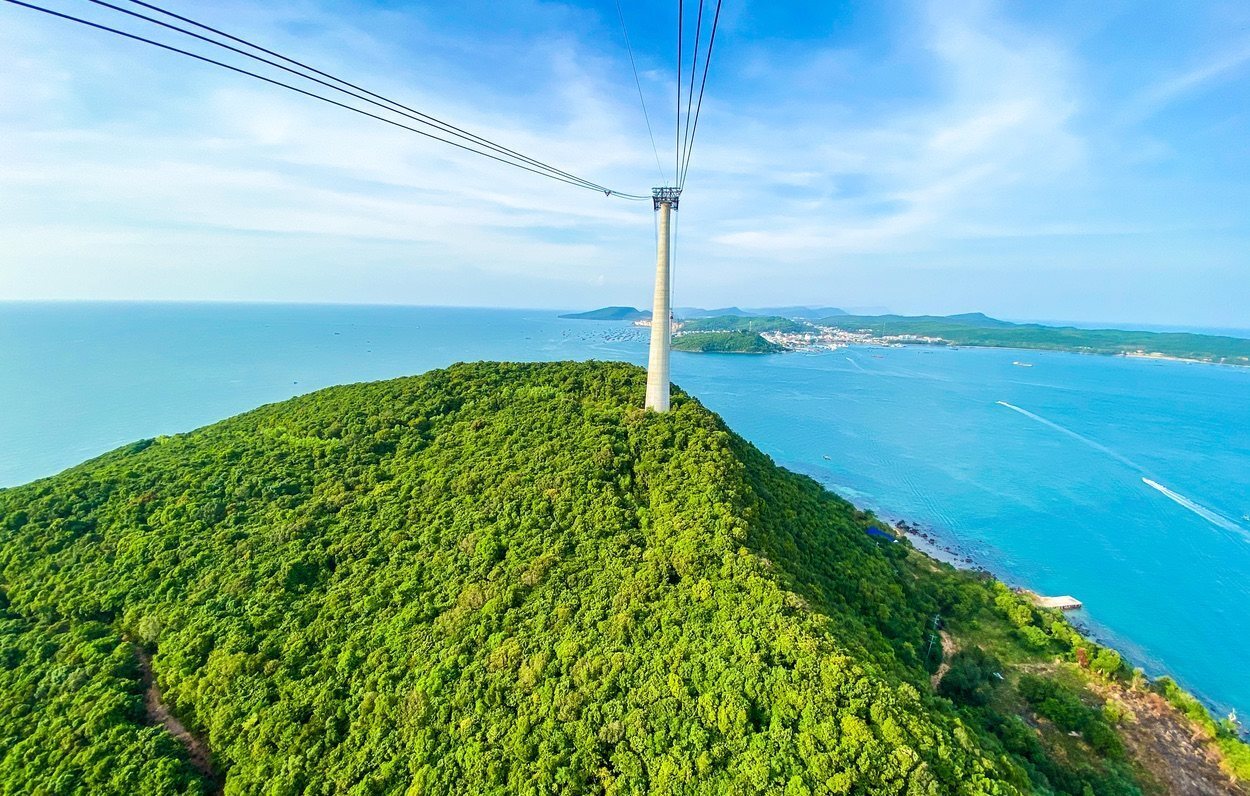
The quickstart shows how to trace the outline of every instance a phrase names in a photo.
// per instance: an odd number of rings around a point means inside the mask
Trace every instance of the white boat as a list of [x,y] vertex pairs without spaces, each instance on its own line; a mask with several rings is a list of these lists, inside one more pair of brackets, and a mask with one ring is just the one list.
[[1032,363],[1028,363],[1019,361],[1013,361],[1013,366],[1026,367],[1033,367]]

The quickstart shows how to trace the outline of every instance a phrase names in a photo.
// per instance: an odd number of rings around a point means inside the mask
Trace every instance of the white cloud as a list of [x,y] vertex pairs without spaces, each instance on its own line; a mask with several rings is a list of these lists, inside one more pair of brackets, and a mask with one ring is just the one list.
[[[72,293],[85,272],[102,268],[141,271],[153,256],[152,241],[165,241],[171,251],[188,237],[178,230],[199,230],[196,247],[175,257],[187,271],[215,268],[215,237],[245,234],[283,235],[292,252],[272,274],[275,284],[293,277],[295,259],[328,238],[414,245],[409,267],[417,273],[434,262],[467,264],[502,274],[542,270],[579,281],[578,270],[603,257],[603,243],[634,233],[643,252],[649,245],[650,209],[543,179],[361,117],[225,75],[191,78],[185,95],[148,98],[169,108],[169,124],[154,130],[141,110],[113,110],[114,121],[64,119],[64,112],[108,85],[94,75],[116,72],[148,56],[165,69],[171,62],[105,39],[85,58],[94,69],[75,73],[84,60],[72,44],[57,46],[47,25],[29,21],[10,30],[10,56],[34,82],[42,65],[67,64],[31,113],[4,124],[0,141],[0,204],[17,210],[0,222],[6,245],[0,268],[15,277],[0,284],[10,296]],[[619,112],[592,76],[575,72],[576,57],[565,46],[556,48],[550,69],[564,73],[563,95],[549,99],[564,112],[510,120],[483,110],[495,104],[485,86],[473,86],[461,96],[404,97],[416,107],[437,107],[460,125],[615,185],[638,156],[638,143],[620,131]],[[14,91],[15,78],[0,85],[0,91]],[[198,289],[203,281],[188,275],[187,284]]]
[[[604,303],[650,301],[653,230],[649,202],[627,203],[552,182],[297,96],[13,8],[0,11],[0,238],[0,297],[127,295],[194,298],[338,298],[346,290],[359,299],[480,303],[498,295],[515,304],[572,304],[552,297],[599,295]],[[1045,238],[1127,237],[1194,228],[1193,219],[1170,211],[1167,225],[1137,209],[1141,195],[1108,180],[1089,122],[1098,105],[1083,54],[1054,30],[1011,21],[1009,5],[928,1],[908,11],[891,37],[860,50],[854,42],[752,43],[746,28],[718,43],[717,75],[709,86],[681,218],[680,303],[743,303],[743,289],[771,291],[779,303],[803,301],[826,287],[813,281],[825,273],[873,273],[872,264],[887,258],[908,262],[909,274],[949,267],[966,245],[994,245],[997,259],[1030,267],[1037,261],[1012,250]],[[549,162],[623,190],[646,192],[656,175],[624,52],[605,45],[592,12],[552,3],[510,3],[498,13],[524,15],[541,34],[509,38],[444,30],[436,4],[384,10],[293,2],[258,4],[224,0],[210,14],[231,28]],[[1235,46],[1142,94],[1150,108],[1236,73],[1250,53]],[[652,100],[671,91],[666,71],[649,69],[642,53],[644,88]],[[667,168],[671,110],[653,107]],[[859,302],[888,302],[889,285],[865,283]],[[1139,148],[1141,164],[1169,147],[1162,139]]]
[[[807,119],[792,137],[807,139],[807,145],[778,148],[792,159],[764,165],[757,171],[825,175],[827,180],[846,170],[856,172],[872,188],[868,196],[842,199],[832,190],[796,213],[794,203],[781,202],[773,213],[768,206],[752,207],[753,217],[726,226],[713,240],[739,255],[758,257],[777,253],[818,258],[877,251],[916,251],[934,247],[971,222],[988,223],[1003,210],[1003,202],[1042,186],[1055,187],[1082,167],[1086,145],[1069,124],[1079,108],[1080,95],[1068,56],[1045,39],[1012,29],[986,4],[932,3],[923,35],[932,54],[937,95],[923,105],[850,125],[827,126],[818,119]],[[720,149],[715,162],[741,163],[737,153]],[[761,151],[771,151],[759,136],[747,140]]]
[[1244,40],[1232,47],[1226,48],[1201,63],[1150,86],[1129,103],[1124,113],[1125,122],[1140,122],[1158,113],[1170,105],[1220,80],[1229,78],[1250,62],[1250,40]]

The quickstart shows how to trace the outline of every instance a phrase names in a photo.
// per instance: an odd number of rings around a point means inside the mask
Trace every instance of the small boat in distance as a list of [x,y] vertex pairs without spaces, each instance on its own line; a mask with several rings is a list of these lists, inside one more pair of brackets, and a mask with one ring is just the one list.
[[1032,363],[1023,362],[1019,361],[1012,361],[1012,365],[1020,367],[1033,367]]

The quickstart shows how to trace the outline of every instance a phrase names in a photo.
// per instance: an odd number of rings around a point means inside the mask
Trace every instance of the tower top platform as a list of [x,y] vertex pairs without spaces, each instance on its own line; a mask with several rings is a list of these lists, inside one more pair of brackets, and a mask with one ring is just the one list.
[[658,210],[661,204],[667,203],[671,205],[673,209],[677,209],[679,197],[681,193],[681,189],[677,187],[670,187],[666,186],[653,188],[652,194],[653,198],[653,209]]

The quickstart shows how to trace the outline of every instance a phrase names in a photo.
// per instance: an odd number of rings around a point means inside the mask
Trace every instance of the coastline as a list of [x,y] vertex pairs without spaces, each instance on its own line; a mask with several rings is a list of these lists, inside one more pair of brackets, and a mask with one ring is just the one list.
[[[1250,368],[1250,363],[1222,362],[1206,359],[1187,358],[1161,354],[1126,352],[1103,352],[1083,350],[1073,348],[1029,347],[982,345],[967,343],[957,343],[893,342],[886,344],[864,342],[866,343],[844,343],[843,348],[891,348],[941,349],[954,350],[967,349],[1013,351],[1025,353],[1064,353],[1096,357],[1120,358],[1150,361],[1161,361],[1226,367],[1245,370]],[[828,350],[817,347],[807,348],[786,348],[791,352],[802,352]]]
[[[931,348],[997,350],[1024,352],[1032,352],[1067,353],[1088,356],[1133,359],[1149,361],[1163,361],[1192,364],[1219,366],[1242,369],[1250,369],[1250,363],[1222,362],[1206,359],[1186,358],[1163,354],[1128,352],[1103,352],[1083,350],[1073,348],[1027,347],[983,345],[964,343],[905,343],[898,344],[902,347]],[[874,344],[847,344],[869,347]]]
[[794,351],[789,349],[782,351],[749,351],[729,350],[723,351],[701,350],[691,350],[672,348],[673,353],[708,355],[730,355],[763,356],[790,353],[794,353]]
[[1168,361],[1193,364],[1224,366],[1236,368],[1245,368],[1250,367],[1250,363],[1241,364],[1234,362],[1219,362],[1212,360],[1189,358],[1160,354],[1126,352],[1119,354],[1114,354],[1110,356],[1120,356],[1126,358],[1159,361]]
[[[970,554],[948,544],[935,531],[913,523],[905,519],[886,518],[886,522],[901,533],[902,538],[906,538],[918,552],[940,563],[947,564],[958,570],[973,573],[980,577],[995,580],[1013,589],[1028,589],[1030,585],[1016,582],[1001,573],[982,564]],[[1068,622],[1086,638],[1100,645],[1114,647],[1113,643],[1099,638],[1087,624],[1080,622],[1079,618],[1087,616],[1085,607],[1063,613]],[[1129,661],[1135,658],[1116,647]],[[1215,706],[1207,704],[1208,710],[1216,710]],[[1160,676],[1174,677],[1171,673]]]
[[[985,566],[968,553],[942,539],[934,529],[916,524],[906,519],[885,515],[880,518],[899,534],[900,538],[908,541],[916,552],[934,561],[988,580],[994,580],[1015,591],[1028,589],[1028,585],[1014,582],[1000,573]],[[1213,720],[1220,720],[1221,708],[1181,681],[1161,663],[1164,672],[1155,674],[1145,671],[1142,660],[1115,642],[1100,638],[1088,624],[1079,620],[1089,616],[1083,606],[1074,610],[1060,612],[1064,620],[1084,638],[1099,646],[1113,649],[1143,674],[1148,684],[1154,684],[1163,679],[1172,681],[1188,696],[1196,700]],[[1250,743],[1250,726],[1238,724],[1236,732],[1242,741]]]

